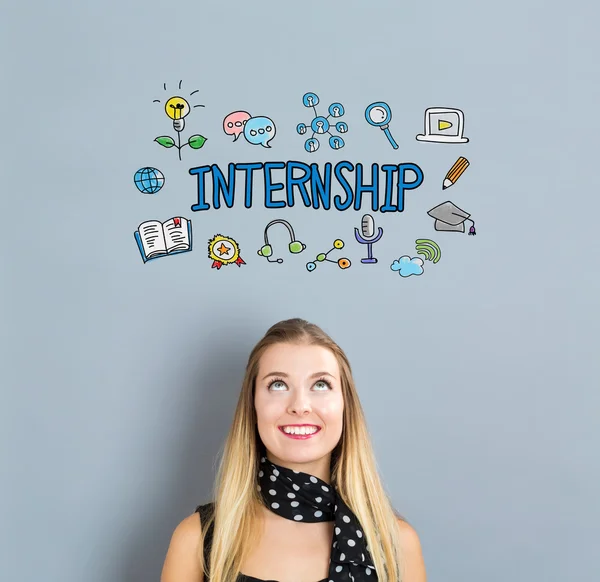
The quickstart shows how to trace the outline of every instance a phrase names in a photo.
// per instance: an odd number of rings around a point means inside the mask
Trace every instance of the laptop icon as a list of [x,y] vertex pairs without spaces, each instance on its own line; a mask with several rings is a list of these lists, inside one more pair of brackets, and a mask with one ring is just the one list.
[[424,133],[416,136],[417,141],[444,143],[466,143],[470,140],[463,136],[464,126],[464,114],[460,109],[436,107],[425,109]]

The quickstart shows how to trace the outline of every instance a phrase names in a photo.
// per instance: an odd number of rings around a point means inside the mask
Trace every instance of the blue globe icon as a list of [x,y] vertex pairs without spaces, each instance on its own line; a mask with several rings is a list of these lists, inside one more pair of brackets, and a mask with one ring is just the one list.
[[144,167],[137,171],[134,176],[134,181],[136,186],[140,192],[148,194],[155,194],[161,189],[164,184],[165,180],[164,176],[158,169],[150,167]]

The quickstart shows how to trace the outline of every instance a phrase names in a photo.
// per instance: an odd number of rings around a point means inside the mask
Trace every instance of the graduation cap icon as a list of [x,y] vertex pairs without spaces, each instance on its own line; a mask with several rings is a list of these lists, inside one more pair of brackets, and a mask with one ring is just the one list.
[[465,221],[470,221],[472,225],[469,230],[469,235],[476,235],[475,226],[474,222],[470,217],[471,215],[458,207],[450,201],[446,201],[430,210],[427,214],[435,219],[434,225],[435,231],[461,232],[465,232]]

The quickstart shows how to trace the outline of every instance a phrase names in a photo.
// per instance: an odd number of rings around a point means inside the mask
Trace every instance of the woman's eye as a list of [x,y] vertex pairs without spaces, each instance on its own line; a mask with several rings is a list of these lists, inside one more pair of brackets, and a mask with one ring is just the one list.
[[[314,386],[316,387],[318,391],[325,391],[331,388],[329,384],[325,381],[317,381]],[[286,386],[284,382],[280,381],[274,381],[267,387],[271,390],[272,389],[279,390],[279,388],[285,388]]]

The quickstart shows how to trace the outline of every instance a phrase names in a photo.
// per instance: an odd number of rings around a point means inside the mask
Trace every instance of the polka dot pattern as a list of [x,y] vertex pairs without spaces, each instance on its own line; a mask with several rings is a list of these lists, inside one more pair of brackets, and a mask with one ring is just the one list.
[[377,575],[358,519],[337,493],[336,489],[315,476],[276,465],[263,456],[260,461],[261,465],[258,475],[258,489],[267,507],[279,516],[298,522],[312,523],[330,521],[335,521],[333,541],[331,550],[328,582],[377,582]]

